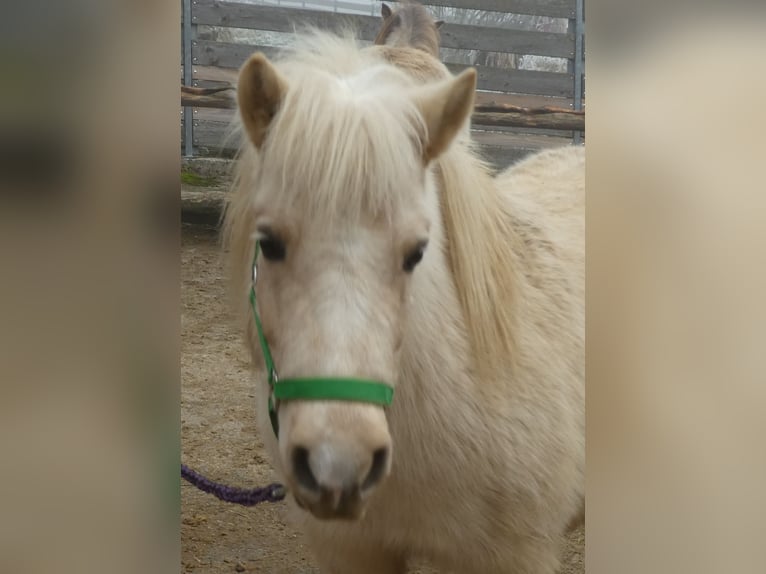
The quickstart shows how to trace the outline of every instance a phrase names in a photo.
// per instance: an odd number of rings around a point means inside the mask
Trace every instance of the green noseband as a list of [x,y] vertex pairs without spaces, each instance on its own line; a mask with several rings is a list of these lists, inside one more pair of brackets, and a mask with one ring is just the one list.
[[330,377],[279,379],[257,309],[255,289],[257,274],[256,262],[260,251],[260,243],[256,242],[252,266],[253,279],[249,296],[259,340],[264,357],[270,391],[268,402],[268,411],[272,427],[277,437],[279,430],[277,410],[279,400],[339,400],[369,403],[387,406],[391,404],[393,396],[393,388],[388,384],[372,380],[344,377]]

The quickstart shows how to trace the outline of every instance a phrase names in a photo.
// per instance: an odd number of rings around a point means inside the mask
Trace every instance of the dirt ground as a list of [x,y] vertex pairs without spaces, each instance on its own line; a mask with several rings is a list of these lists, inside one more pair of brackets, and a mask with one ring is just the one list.
[[[182,319],[181,376],[182,462],[211,478],[232,485],[247,487],[263,486],[275,480],[273,470],[266,458],[254,422],[254,384],[249,371],[249,358],[240,338],[234,329],[226,304],[223,271],[216,232],[210,227],[185,225],[182,234],[182,287],[181,291]],[[195,574],[241,572],[300,574],[314,574],[319,572],[301,535],[287,523],[285,503],[263,504],[249,508],[224,503],[182,482],[182,520],[181,531],[183,572]],[[563,559],[562,574],[584,574],[584,531],[579,530],[570,537]]]

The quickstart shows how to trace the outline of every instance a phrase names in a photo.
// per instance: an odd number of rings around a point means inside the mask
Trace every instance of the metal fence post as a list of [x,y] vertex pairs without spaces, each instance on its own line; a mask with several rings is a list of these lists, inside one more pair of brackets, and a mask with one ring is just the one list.
[[[188,86],[192,86],[192,68],[193,64],[192,57],[192,23],[191,6],[192,0],[182,0],[183,43],[184,85]],[[193,156],[194,152],[193,141],[193,110],[190,106],[183,107],[184,129],[184,155],[188,157]]]
[[[574,23],[575,51],[573,70],[574,76],[574,109],[579,111],[582,110],[583,91],[582,80],[584,68],[584,0],[576,0],[576,8],[574,21],[570,20],[570,27]],[[581,143],[582,137],[582,132],[576,130],[573,135],[573,142],[577,144]]]

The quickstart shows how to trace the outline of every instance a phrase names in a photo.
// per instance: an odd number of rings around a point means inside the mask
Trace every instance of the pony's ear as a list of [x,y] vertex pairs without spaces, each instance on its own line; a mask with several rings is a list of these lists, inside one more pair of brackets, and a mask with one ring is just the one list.
[[418,89],[415,94],[416,104],[425,122],[427,132],[426,139],[423,143],[423,159],[426,164],[441,155],[449,146],[472,112],[473,108],[477,77],[476,69],[468,68],[456,77],[436,84]]
[[434,22],[434,24],[437,30],[441,28],[444,25],[445,21],[443,20],[438,20]]
[[247,60],[240,70],[237,88],[238,106],[243,123],[252,142],[259,149],[265,138],[269,125],[279,109],[287,90],[287,83],[275,68],[262,53],[255,53]]
[[385,19],[389,18],[392,14],[392,11],[390,7],[385,3],[383,3],[381,7],[381,16]]

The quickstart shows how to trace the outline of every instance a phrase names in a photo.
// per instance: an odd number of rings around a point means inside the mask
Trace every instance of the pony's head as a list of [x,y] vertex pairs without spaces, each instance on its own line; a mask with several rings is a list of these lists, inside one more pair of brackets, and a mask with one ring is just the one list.
[[[418,87],[402,72],[379,60],[371,59],[347,45],[322,56],[307,50],[274,66],[263,54],[254,54],[241,68],[238,85],[239,111],[247,139],[236,197],[228,212],[230,240],[241,266],[236,272],[247,278],[255,240],[259,241],[257,297],[260,317],[280,377],[355,377],[395,384],[410,286],[419,264],[428,265],[429,232],[439,215],[437,195],[428,168],[460,132],[472,110],[476,76],[473,69],[442,83]],[[359,402],[292,400],[279,405],[279,464],[298,503],[319,518],[359,518],[369,496],[386,479],[392,464],[392,441],[383,407]],[[255,356],[261,352],[251,337]]]

